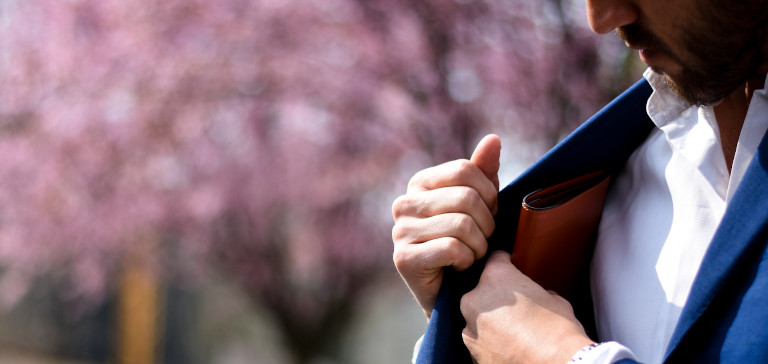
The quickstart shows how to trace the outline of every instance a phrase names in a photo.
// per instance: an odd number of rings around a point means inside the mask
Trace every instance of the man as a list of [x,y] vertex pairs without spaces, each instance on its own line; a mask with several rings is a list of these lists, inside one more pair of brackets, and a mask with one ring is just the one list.
[[[768,362],[768,212],[768,141],[763,138],[768,128],[768,95],[765,90],[765,75],[768,70],[768,0],[721,2],[710,0],[586,0],[590,27],[599,34],[615,31],[650,68],[644,75],[654,92],[647,98],[648,130],[637,126],[638,140],[623,157],[606,200],[590,273],[593,310],[600,345],[587,335],[568,301],[545,290],[512,266],[509,254],[500,250],[490,254],[476,287],[461,298],[460,308],[466,324],[461,336],[473,359],[481,363],[564,363],[571,359],[607,364],[624,360],[647,362]],[[448,268],[462,272],[487,255],[488,238],[517,223],[495,213],[519,208],[519,200],[505,201],[497,195],[500,142],[494,135],[481,140],[470,160],[454,161],[418,172],[410,181],[407,193],[394,201],[394,263],[429,319]],[[607,167],[591,161],[590,144],[578,141],[609,129],[614,133],[624,132],[619,118],[604,126],[589,127],[557,148],[585,154],[582,168]],[[536,178],[566,165],[557,151],[526,173]],[[604,140],[617,148],[628,135],[606,135]],[[500,195],[516,195],[510,191],[525,183],[517,180]]]

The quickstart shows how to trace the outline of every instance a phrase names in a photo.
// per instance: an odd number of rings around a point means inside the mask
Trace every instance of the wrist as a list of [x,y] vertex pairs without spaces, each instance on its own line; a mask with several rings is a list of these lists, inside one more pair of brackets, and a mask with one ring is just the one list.
[[573,358],[587,348],[591,348],[595,347],[599,344],[584,336],[577,335],[561,341],[563,344],[560,348],[557,358],[551,362],[558,363],[570,363]]
[[603,344],[604,343],[594,343],[594,342],[590,344],[583,347],[571,357],[571,359],[566,363],[576,363],[581,362],[588,353],[595,349],[599,346]]
[[637,358],[633,354],[630,349],[617,342],[612,341],[610,342],[603,342],[598,344],[588,345],[578,352],[576,352],[568,363],[616,363],[626,359],[637,362]]

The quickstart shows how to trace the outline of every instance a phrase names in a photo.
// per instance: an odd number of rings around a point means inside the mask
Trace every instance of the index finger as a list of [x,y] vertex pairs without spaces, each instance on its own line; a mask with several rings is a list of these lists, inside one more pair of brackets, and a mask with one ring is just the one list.
[[466,159],[461,159],[444,163],[440,165],[428,168],[416,173],[410,181],[408,187],[408,192],[425,191],[433,190],[446,187],[463,186],[475,189],[491,211],[495,211],[498,191],[496,186],[484,173],[477,165]]

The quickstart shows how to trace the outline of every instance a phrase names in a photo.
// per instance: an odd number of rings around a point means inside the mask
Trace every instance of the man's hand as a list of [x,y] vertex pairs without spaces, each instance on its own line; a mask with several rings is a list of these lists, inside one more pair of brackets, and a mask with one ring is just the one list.
[[554,293],[545,290],[519,271],[511,262],[511,255],[502,251],[496,251],[489,258],[476,288],[462,297],[460,310],[468,323],[462,334],[464,341],[476,362],[481,363],[566,363],[582,348],[593,343],[586,335],[581,325],[575,317],[571,306],[568,301]]
[[427,316],[430,317],[442,280],[444,267],[452,267],[458,270],[464,270],[486,254],[488,238],[495,228],[493,217],[497,208],[499,158],[501,146],[499,138],[491,134],[480,141],[470,160],[457,160],[420,171],[410,180],[406,194],[396,199],[393,205],[394,227],[392,232],[394,245],[393,260],[398,270]]

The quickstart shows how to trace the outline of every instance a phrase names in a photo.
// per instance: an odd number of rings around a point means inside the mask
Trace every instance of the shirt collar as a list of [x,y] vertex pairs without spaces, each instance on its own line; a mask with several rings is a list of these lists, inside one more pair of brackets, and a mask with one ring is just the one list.
[[[651,70],[651,68],[647,68],[642,75],[649,83],[653,89],[653,93],[649,98],[646,106],[646,110],[648,114],[657,127],[665,125],[676,118],[686,110],[692,106],[678,97],[667,84],[663,75],[657,73]],[[768,77],[766,77],[763,90],[756,90],[765,98],[768,91]]]
[[649,116],[656,126],[660,128],[677,118],[686,110],[692,106],[678,97],[667,84],[663,75],[657,73],[648,68],[643,75],[645,79],[649,82],[653,90],[652,94],[649,98],[646,106],[646,110]]
[[646,105],[648,115],[665,137],[668,144],[674,154],[683,157],[693,164],[716,191],[721,198],[725,200],[728,188],[729,174],[720,143],[719,131],[712,106],[698,106],[689,104],[678,97],[666,83],[663,76],[649,70],[644,75],[654,90]]

